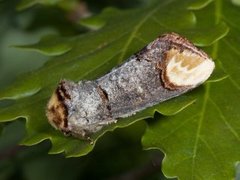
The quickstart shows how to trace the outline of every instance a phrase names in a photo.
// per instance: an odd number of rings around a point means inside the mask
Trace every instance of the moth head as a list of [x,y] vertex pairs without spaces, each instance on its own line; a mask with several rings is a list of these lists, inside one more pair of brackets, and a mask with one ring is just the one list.
[[197,86],[201,84],[209,78],[214,69],[215,65],[211,58],[207,57],[209,56],[201,50],[195,47],[192,43],[176,34],[170,34],[168,38],[167,38],[170,43],[170,49],[166,50],[162,78],[166,87],[171,89],[175,89],[181,87],[188,87],[192,88]]
[[59,86],[58,87],[52,95],[48,103],[46,113],[49,123],[56,129],[58,129],[65,133],[66,134],[68,134],[69,130],[68,129],[68,121],[67,123],[68,112],[67,108],[65,104],[65,98],[66,98],[63,91],[63,82],[60,82]]

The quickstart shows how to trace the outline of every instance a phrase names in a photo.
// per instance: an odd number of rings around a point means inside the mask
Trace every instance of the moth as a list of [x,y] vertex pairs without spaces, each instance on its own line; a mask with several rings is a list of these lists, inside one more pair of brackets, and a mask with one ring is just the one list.
[[47,116],[48,120],[51,125],[65,134],[69,134],[82,139],[88,139],[92,135],[111,123],[115,123],[123,118],[128,117],[144,109],[187,92],[198,86],[208,79],[214,69],[215,65],[211,58],[204,52],[196,47],[185,38],[175,33],[169,33],[161,36],[156,39],[138,52],[133,55],[120,66],[113,69],[105,75],[93,81],[80,81],[76,83],[68,80],[61,80],[47,105]]

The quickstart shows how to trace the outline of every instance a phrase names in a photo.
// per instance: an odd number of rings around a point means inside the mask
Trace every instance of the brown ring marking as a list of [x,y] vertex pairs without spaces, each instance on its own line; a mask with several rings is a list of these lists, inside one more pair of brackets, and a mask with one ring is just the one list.
[[176,47],[181,49],[180,51],[181,53],[181,50],[188,49],[188,50],[193,52],[204,58],[209,58],[207,54],[203,51],[195,46],[190,41],[184,37],[182,37],[179,35],[175,33],[170,33],[172,34],[165,34],[158,37],[159,39],[159,41],[164,41],[162,42],[166,43],[166,41],[170,43],[170,46],[175,45]]
[[63,81],[61,81],[58,86],[59,92],[60,90],[63,94],[65,98],[70,100],[71,98],[69,94],[67,92],[66,88],[64,86],[65,82]]
[[67,128],[68,127],[67,116],[68,118],[68,113],[66,104],[64,102],[64,97],[61,96],[61,91],[60,93],[61,89],[61,85],[60,87],[59,85],[56,91],[56,94],[58,99],[61,103],[62,108],[64,109],[63,114],[64,112],[64,120],[63,118],[64,123],[64,127]]
[[[160,62],[156,64],[156,68],[160,70],[160,75],[161,79],[163,82],[164,87],[167,89],[172,90],[176,90],[182,88],[187,88],[191,86],[179,86],[172,83],[171,83],[166,74],[166,68],[168,60],[167,59],[167,51],[165,51],[163,58],[164,59]],[[173,47],[173,48],[179,50],[175,47]],[[181,50],[180,53],[182,53]]]

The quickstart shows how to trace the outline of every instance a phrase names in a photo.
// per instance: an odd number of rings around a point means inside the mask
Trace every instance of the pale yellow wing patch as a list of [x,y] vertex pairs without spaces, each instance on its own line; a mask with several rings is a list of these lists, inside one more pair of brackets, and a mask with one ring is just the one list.
[[172,49],[167,52],[167,63],[165,71],[169,82],[170,83],[176,86],[196,86],[208,79],[212,72],[215,66],[213,61],[211,59],[201,56],[198,54],[188,50],[187,49],[182,52],[179,52],[181,51],[174,49]]

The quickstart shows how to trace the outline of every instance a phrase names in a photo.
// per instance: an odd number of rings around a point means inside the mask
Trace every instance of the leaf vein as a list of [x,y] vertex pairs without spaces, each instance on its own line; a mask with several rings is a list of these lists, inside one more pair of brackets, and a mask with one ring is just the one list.
[[216,156],[214,152],[209,143],[208,144],[206,140],[205,140],[201,137],[200,136],[200,140],[204,143],[207,148],[208,150],[209,148],[210,153],[211,153],[216,165],[217,167],[218,165],[218,169],[222,174],[222,175],[227,177],[226,173],[221,169],[223,169],[223,165],[221,162],[221,167],[219,164],[220,162]]
[[227,119],[222,112],[218,105],[214,102],[212,98],[209,98],[209,99],[211,102],[215,107],[219,114],[221,118],[227,126],[232,134],[236,137],[239,142],[240,140],[240,136],[238,134],[227,120]]
[[139,21],[139,22],[135,27],[129,37],[127,41],[123,47],[123,52],[120,56],[119,59],[119,63],[122,62],[123,59],[126,53],[128,48],[130,45],[132,41],[136,35],[138,31],[146,21],[150,18],[151,18],[151,16],[164,4],[159,3],[158,7],[157,5],[156,8],[149,12],[144,18]]
[[191,120],[198,116],[197,114],[193,116],[184,121],[178,126],[167,134],[167,135],[160,139],[162,140],[159,141],[162,141],[167,138],[171,135],[173,134],[179,129]]
[[158,24],[163,27],[163,28],[168,29],[165,25],[160,22],[155,16],[150,17],[153,19],[151,20],[153,20]]
[[206,109],[207,101],[209,97],[210,84],[206,84],[206,91],[204,97],[203,103],[200,115],[200,117],[197,129],[195,140],[193,152],[192,163],[192,178],[190,179],[194,179],[194,171],[196,160],[197,150],[199,142],[199,139],[200,135],[203,122]]

